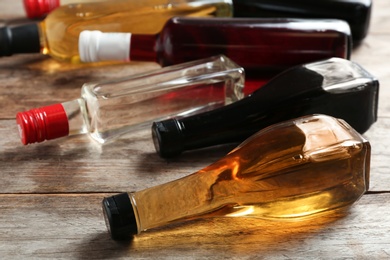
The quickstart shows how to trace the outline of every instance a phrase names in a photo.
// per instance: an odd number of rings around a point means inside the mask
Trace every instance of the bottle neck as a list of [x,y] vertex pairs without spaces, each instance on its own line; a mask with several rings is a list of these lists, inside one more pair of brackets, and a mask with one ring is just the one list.
[[[210,186],[216,182],[218,175],[223,170],[212,172],[198,172],[177,180],[139,191],[133,193],[129,193],[130,200],[132,200],[133,208],[136,213],[137,224],[139,233],[148,229],[164,226],[171,223],[179,222],[197,217],[207,218],[217,214],[216,211],[227,204],[234,203],[231,197],[223,198],[223,194],[217,194],[213,195],[210,191]],[[224,169],[228,169],[227,165]]]
[[41,44],[41,34],[40,27],[39,23],[30,24],[14,27],[4,27],[0,28],[0,56],[8,56],[19,53],[40,53],[43,48]]
[[152,35],[154,34],[149,35],[133,34],[131,38],[130,53],[130,60],[139,61],[149,61],[156,62],[158,58],[157,55],[159,47],[158,43],[159,35]]
[[85,117],[86,113],[85,110],[86,104],[85,100],[82,98],[62,103],[61,104],[63,107],[67,117],[68,123],[68,136],[80,134],[85,134],[89,132],[88,129],[89,129],[88,120],[87,121]]

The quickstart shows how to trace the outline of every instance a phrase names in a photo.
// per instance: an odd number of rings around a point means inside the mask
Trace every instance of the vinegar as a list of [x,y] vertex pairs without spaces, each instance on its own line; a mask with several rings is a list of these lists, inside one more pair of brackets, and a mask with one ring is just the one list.
[[350,206],[362,196],[368,188],[370,165],[370,144],[344,121],[323,115],[311,115],[276,124],[256,133],[220,160],[186,177],[171,182],[135,192],[122,193],[102,200],[107,223],[114,238],[123,235],[127,232],[135,234],[156,227],[179,221],[210,217],[234,217],[245,216],[278,220],[301,219],[330,212]]

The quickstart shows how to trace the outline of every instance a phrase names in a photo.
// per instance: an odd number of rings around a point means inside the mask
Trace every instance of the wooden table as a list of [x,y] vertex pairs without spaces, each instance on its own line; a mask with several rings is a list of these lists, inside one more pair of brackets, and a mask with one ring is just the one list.
[[[379,121],[364,135],[372,143],[372,162],[370,191],[361,198],[345,216],[333,215],[310,222],[282,223],[246,218],[218,218],[192,221],[142,233],[129,242],[115,242],[108,236],[101,209],[101,201],[103,197],[126,191],[136,191],[185,176],[200,169],[223,156],[229,148],[206,151],[189,153],[173,160],[166,161],[156,155],[148,129],[131,134],[114,143],[103,146],[97,145],[84,135],[47,142],[36,145],[23,146],[19,139],[14,119],[17,112],[32,108],[78,98],[82,83],[118,77],[156,68],[157,64],[143,63],[97,67],[80,67],[62,64],[41,55],[19,55],[0,59],[0,250],[0,259],[117,258],[189,259],[194,258],[220,259],[224,258],[307,259],[390,259],[390,137],[390,89],[390,2],[386,0],[375,0],[369,35],[361,46],[353,51],[352,60],[357,61],[380,80]],[[21,1],[1,0],[0,5],[0,17],[7,22],[24,22]]]

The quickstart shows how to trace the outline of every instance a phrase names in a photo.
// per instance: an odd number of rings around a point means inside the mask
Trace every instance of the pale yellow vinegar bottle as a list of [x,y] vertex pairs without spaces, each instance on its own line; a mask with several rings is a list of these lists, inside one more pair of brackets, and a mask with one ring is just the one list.
[[137,34],[157,34],[162,28],[167,20],[175,16],[183,16],[206,17],[213,16],[228,17],[232,16],[232,0],[175,0],[171,1],[163,0],[116,0],[110,1],[67,5],[59,7],[49,14],[42,22],[10,28],[6,27],[0,28],[0,56],[7,56],[19,53],[32,53],[40,52],[51,56],[59,60],[75,63],[80,63],[78,48],[78,40],[80,32],[84,30],[99,30],[103,32],[131,32]]
[[260,131],[245,141],[222,159],[201,170],[181,179],[136,192],[130,192],[108,197],[103,200],[103,208],[107,225],[114,239],[126,238],[151,228],[159,227],[167,224],[191,219],[221,216],[226,217],[236,217],[243,216],[279,220],[300,219],[348,207],[355,202],[368,190],[370,166],[370,143],[344,121],[323,115],[311,115],[273,125]]

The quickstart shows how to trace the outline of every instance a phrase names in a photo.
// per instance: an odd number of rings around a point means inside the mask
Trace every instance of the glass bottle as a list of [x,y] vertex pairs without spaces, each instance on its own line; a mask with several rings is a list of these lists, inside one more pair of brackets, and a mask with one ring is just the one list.
[[340,19],[346,21],[351,28],[352,35],[354,44],[358,44],[366,37],[369,27],[371,15],[372,4],[372,0],[317,0],[315,1],[309,0],[238,0],[233,0],[234,17],[258,17],[267,18],[280,17],[297,18]]
[[169,18],[176,16],[232,16],[232,7],[231,0],[176,0],[172,1],[160,0],[124,0],[118,1],[114,4],[109,1],[62,6],[50,13],[42,22],[14,27],[4,27],[0,29],[0,56],[7,56],[17,53],[29,53],[33,52],[47,54],[59,60],[77,63],[79,62],[78,47],[78,38],[81,31],[86,30],[93,30],[127,32],[130,31],[141,34],[154,34],[158,33]]
[[199,60],[168,67],[128,77],[95,83],[85,83],[81,90],[81,97],[75,100],[47,106],[18,113],[16,117],[22,143],[27,144],[71,135],[88,133],[95,140],[100,143],[105,143],[114,139],[121,135],[146,126],[150,127],[153,121],[158,118],[168,118],[174,115],[184,116],[198,113],[231,103],[243,98],[244,74],[244,69],[224,56],[217,56],[206,59]]
[[108,1],[113,2],[117,0],[23,0],[24,9],[25,9],[28,18],[33,19],[38,18],[42,18],[52,11],[58,7],[62,5],[75,4],[82,4],[86,3],[99,2]]
[[360,133],[365,132],[377,119],[379,83],[373,76],[356,63],[341,58],[331,58],[331,59],[300,65],[283,72],[253,93],[245,98],[233,104],[207,112],[181,118],[175,118],[154,122],[152,128],[153,137],[156,150],[162,157],[168,157],[175,156],[184,151],[225,143],[239,143],[261,129],[278,122],[309,114],[320,113],[343,119]]
[[244,67],[247,72],[254,70],[257,74],[262,71],[280,71],[295,65],[333,57],[350,58],[350,29],[346,22],[339,20],[274,19],[244,18],[212,18],[174,17],[167,22],[161,32],[155,35],[144,35],[131,32],[125,33],[104,33],[97,31],[84,31],[80,34],[79,43],[79,51],[81,62],[95,62],[107,60],[136,61],[153,61],[165,66],[219,54],[224,54],[237,63]]
[[230,217],[246,216],[277,220],[301,219],[348,207],[360,198],[369,188],[370,156],[370,143],[344,121],[323,115],[310,115],[273,125],[256,133],[220,160],[184,178],[136,192],[129,192],[104,198],[103,207],[106,223],[114,239],[125,238],[149,229],[180,221],[217,216]]
[[[279,17],[292,18],[302,18],[339,19],[348,22],[352,32],[354,43],[358,43],[366,37],[369,27],[372,5],[372,0],[319,0],[315,1],[307,0],[297,0],[293,1],[289,0],[233,0],[233,13],[234,17],[248,17],[271,18]],[[59,6],[72,3],[79,3],[103,1],[104,0],[24,0],[25,8],[29,17],[34,18],[43,16]]]

